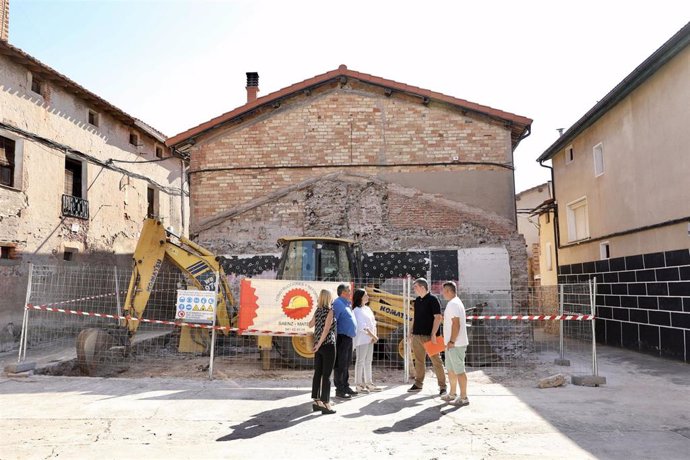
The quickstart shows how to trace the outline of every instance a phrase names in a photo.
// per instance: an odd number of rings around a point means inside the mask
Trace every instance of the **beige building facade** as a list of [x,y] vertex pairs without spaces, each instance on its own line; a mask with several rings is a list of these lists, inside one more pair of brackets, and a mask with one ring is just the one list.
[[529,275],[531,285],[540,284],[540,226],[539,215],[533,211],[552,197],[551,183],[547,182],[522,191],[516,195],[516,208],[518,232],[525,238]]
[[[120,263],[127,264],[136,244],[143,219],[154,215],[177,232],[186,233],[188,226],[188,196],[185,178],[186,159],[172,154],[165,144],[165,136],[105,101],[7,42],[0,41],[0,247],[2,254],[0,261],[0,327],[5,332],[8,323],[20,324],[26,288],[28,264]],[[11,339],[5,334],[3,344]]]
[[690,194],[690,129],[690,23],[639,66],[538,158],[541,163],[551,159],[557,209],[555,238],[558,245],[559,281],[576,282],[596,276],[601,284],[597,302],[601,325],[597,330],[600,341],[688,360],[690,345]]

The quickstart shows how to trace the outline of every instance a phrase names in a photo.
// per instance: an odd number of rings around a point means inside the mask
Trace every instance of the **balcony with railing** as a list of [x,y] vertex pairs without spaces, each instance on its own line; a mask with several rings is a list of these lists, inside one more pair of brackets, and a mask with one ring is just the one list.
[[90,219],[89,218],[89,205],[88,200],[81,198],[62,194],[62,215],[66,217],[74,217],[86,220]]

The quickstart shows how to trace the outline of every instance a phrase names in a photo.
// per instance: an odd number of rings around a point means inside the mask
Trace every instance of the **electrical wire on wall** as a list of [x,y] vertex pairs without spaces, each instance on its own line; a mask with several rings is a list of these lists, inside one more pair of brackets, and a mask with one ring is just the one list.
[[181,195],[189,196],[189,193],[179,188],[167,186],[157,182],[146,176],[118,167],[113,163],[150,163],[164,161],[171,159],[170,157],[153,160],[132,161],[124,160],[108,159],[104,161],[93,156],[85,153],[63,144],[51,140],[8,124],[0,122],[0,128],[4,129],[19,135],[27,139],[32,140],[66,155],[73,155],[106,169],[126,175],[130,177],[144,181],[148,183],[170,195],[178,196]]

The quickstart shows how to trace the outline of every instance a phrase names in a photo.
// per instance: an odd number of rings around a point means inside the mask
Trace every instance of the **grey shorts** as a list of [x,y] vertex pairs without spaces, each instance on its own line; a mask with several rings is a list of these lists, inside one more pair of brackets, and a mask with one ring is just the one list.
[[465,373],[465,357],[467,346],[456,346],[445,351],[445,365],[447,369],[455,374],[461,374]]

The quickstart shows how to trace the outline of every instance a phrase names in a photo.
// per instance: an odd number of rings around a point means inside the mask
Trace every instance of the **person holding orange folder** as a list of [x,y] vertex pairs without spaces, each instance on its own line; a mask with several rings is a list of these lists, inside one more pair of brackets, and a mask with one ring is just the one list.
[[[422,390],[426,371],[426,357],[427,353],[424,343],[431,342],[427,346],[434,346],[442,342],[442,338],[437,336],[442,319],[440,301],[430,293],[427,279],[419,278],[413,283],[413,288],[417,296],[414,302],[414,316],[411,329],[411,338],[414,360],[415,381],[407,392],[418,392]],[[446,380],[444,368],[439,353],[430,355],[433,368],[439,384],[439,395],[444,396],[446,392]]]

